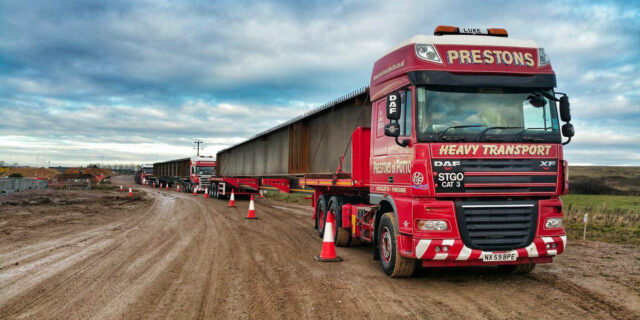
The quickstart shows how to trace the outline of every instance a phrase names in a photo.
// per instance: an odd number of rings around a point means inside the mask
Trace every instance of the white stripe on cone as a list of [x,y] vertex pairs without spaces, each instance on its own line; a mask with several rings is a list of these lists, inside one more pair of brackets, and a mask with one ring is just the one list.
[[331,222],[327,221],[325,224],[323,239],[323,242],[332,242],[334,241],[333,236],[333,227]]

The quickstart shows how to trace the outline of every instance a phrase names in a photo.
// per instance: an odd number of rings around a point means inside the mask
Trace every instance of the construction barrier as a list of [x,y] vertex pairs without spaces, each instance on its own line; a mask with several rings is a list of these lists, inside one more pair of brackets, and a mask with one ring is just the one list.
[[47,180],[24,179],[4,178],[0,178],[0,195],[9,194],[14,192],[37,189],[43,189],[48,188],[49,184]]

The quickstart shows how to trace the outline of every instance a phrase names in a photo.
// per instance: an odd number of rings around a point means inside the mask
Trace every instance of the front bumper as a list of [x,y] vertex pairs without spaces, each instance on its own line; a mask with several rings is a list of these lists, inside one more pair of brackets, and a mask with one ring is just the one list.
[[[532,243],[524,248],[507,251],[494,251],[492,252],[468,248],[461,239],[413,239],[413,243],[415,250],[416,258],[423,261],[423,265],[429,265],[428,261],[434,261],[439,263],[432,263],[433,266],[456,265],[486,265],[505,264],[538,263],[551,262],[551,258],[564,252],[567,240],[565,235],[561,236],[535,237]],[[486,262],[482,261],[484,254],[499,253],[516,253],[517,261],[493,262]],[[555,244],[555,248],[546,249],[548,244],[550,245]],[[446,252],[442,249],[446,246]]]

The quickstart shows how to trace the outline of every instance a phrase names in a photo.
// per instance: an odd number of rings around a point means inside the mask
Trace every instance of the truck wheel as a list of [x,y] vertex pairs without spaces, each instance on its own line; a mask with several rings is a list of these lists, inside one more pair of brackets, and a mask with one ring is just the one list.
[[382,215],[378,229],[378,248],[383,271],[390,277],[407,277],[413,274],[416,264],[416,260],[404,257],[400,255],[396,239],[396,236],[398,232],[393,212],[387,212]]
[[324,227],[324,223],[327,210],[327,204],[324,195],[321,195],[318,200],[318,202],[316,206],[316,228],[318,232],[319,237],[321,238],[323,237]]
[[516,265],[502,265],[498,266],[501,271],[505,273],[514,274],[527,274],[531,272],[535,267],[535,264],[520,264]]
[[[334,238],[334,243],[340,247],[349,246],[351,239],[351,233],[350,229],[342,228],[342,206],[345,200],[344,197],[338,196],[334,196],[330,198],[329,210],[328,214],[332,214],[336,225],[333,226]],[[326,222],[326,216],[325,218],[325,224]]]

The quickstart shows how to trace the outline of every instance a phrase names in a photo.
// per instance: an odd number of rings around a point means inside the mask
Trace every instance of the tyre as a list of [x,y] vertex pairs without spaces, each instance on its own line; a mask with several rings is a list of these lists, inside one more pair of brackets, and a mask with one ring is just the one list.
[[[341,247],[345,246],[349,246],[351,242],[351,230],[349,229],[342,228],[342,206],[346,199],[341,196],[332,196],[329,201],[329,209],[328,214],[332,214],[336,225],[333,226],[334,238],[334,242],[337,246]],[[325,224],[326,222],[326,216],[325,218]]]
[[535,267],[535,264],[520,264],[516,265],[501,265],[497,267],[502,271],[502,272],[510,274],[527,274],[531,272]]
[[316,206],[316,228],[318,232],[319,237],[321,238],[323,237],[324,227],[324,222],[326,218],[327,206],[327,204],[324,195],[321,195],[318,200],[318,202]]
[[398,234],[398,230],[393,212],[387,212],[382,215],[378,229],[378,243],[377,243],[383,271],[390,277],[408,277],[412,275],[416,265],[416,260],[404,257],[400,255],[396,239],[396,235]]

